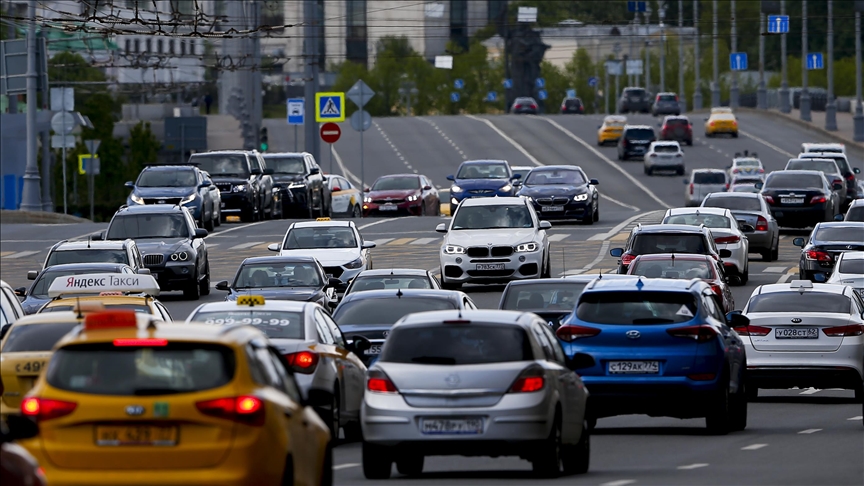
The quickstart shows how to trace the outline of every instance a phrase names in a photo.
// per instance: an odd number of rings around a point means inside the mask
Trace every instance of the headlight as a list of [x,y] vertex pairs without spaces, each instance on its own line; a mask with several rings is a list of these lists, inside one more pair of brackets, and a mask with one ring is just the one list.
[[293,182],[289,184],[288,189],[292,189],[305,188],[305,183],[301,182]]
[[355,269],[359,268],[363,266],[363,262],[362,257],[358,257],[358,258],[344,265],[345,268],[350,269]]
[[512,185],[508,183],[500,188],[499,190],[503,192],[508,192],[512,190]]
[[241,185],[236,185],[232,187],[232,192],[246,192],[248,188],[249,187],[245,184],[239,184]]
[[144,204],[144,201],[142,197],[134,193],[130,195],[130,200],[136,204]]
[[529,242],[531,243],[526,243],[518,245],[516,248],[516,252],[533,252],[538,250],[539,246],[536,242]]
[[171,254],[170,259],[173,261],[186,261],[188,258],[188,253],[185,251],[182,251]]
[[415,195],[408,196],[406,200],[409,202],[412,202],[420,199],[420,195],[418,194],[413,194]]
[[372,198],[368,196],[365,196],[364,198],[364,202],[367,203],[368,203],[372,202]]
[[444,253],[447,254],[464,254],[465,252],[465,248],[460,246],[454,245],[445,245],[443,249]]
[[192,202],[195,200],[196,194],[194,193],[188,196],[184,197],[180,202],[181,206]]
[[459,201],[455,198],[451,198],[451,204],[458,205],[459,203]]
[[586,193],[584,194],[579,194],[574,196],[573,200],[578,202],[582,201],[586,201],[588,198],[588,194]]
[[451,193],[460,192],[462,192],[462,188],[457,185],[452,185],[451,188]]

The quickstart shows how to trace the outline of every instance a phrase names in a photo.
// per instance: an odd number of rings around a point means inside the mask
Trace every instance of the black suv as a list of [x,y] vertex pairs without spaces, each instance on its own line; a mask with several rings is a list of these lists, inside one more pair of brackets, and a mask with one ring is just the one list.
[[283,217],[313,218],[317,216],[332,216],[332,200],[327,178],[322,172],[314,157],[310,154],[305,152],[299,153],[268,153],[263,156],[268,168],[273,170],[274,189],[278,192],[282,207]]
[[144,264],[156,279],[162,291],[182,290],[186,298],[196,300],[202,295],[208,295],[210,291],[210,272],[207,249],[204,239],[208,234],[206,229],[197,228],[190,212],[178,205],[156,204],[130,207],[123,206],[115,213],[107,229],[102,235],[104,240],[118,240],[133,239],[143,255]]
[[625,125],[622,135],[618,143],[618,160],[627,160],[632,157],[636,157],[643,158],[647,152],[652,142],[656,141],[656,135],[654,131],[650,126],[644,125]]
[[619,259],[619,266],[618,273],[626,274],[630,263],[639,255],[648,254],[671,253],[704,254],[714,257],[716,261],[721,262],[721,258],[727,258],[731,256],[731,251],[724,249],[718,251],[712,235],[709,229],[703,225],[699,226],[668,224],[642,225],[638,224],[631,232],[624,248],[614,248],[610,250],[610,255]]
[[645,88],[637,87],[625,87],[622,92],[619,102],[619,113],[649,113],[652,108],[652,101],[651,96]]
[[560,108],[562,114],[566,114],[570,113],[575,114],[585,114],[585,109],[584,104],[580,98],[572,97],[566,97],[562,102]]
[[827,278],[831,273],[840,254],[849,251],[864,251],[864,223],[856,222],[818,222],[807,239],[800,237],[793,239],[793,244],[802,248],[799,260],[799,269],[798,278],[804,280],[815,280],[815,275],[822,273]]
[[221,217],[223,222],[228,215],[239,215],[242,221],[246,222],[273,217],[274,199],[278,198],[273,189],[272,170],[267,168],[263,157],[256,151],[237,151],[218,151],[195,154],[191,155],[189,162],[210,174],[212,180],[221,192]]

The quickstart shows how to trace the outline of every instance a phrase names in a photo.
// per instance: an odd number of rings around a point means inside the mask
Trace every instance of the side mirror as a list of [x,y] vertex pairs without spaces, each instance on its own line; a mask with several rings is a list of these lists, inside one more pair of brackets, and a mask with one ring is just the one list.
[[27,272],[27,279],[30,280],[34,280],[36,279],[38,275],[38,271],[32,270]]
[[8,332],[12,325],[12,323],[7,323],[0,327],[0,341],[3,341],[2,340]]
[[362,336],[355,336],[350,344],[351,350],[356,353],[361,353],[371,348],[371,342],[366,337]]
[[853,173],[856,174],[860,174],[861,172],[861,170],[860,169],[856,167],[857,168],[853,168]]
[[201,188],[205,188],[210,186],[211,185],[210,181],[206,181],[206,180],[202,182],[201,182],[198,187]]
[[253,175],[259,175],[263,172],[261,170],[257,168],[254,168],[250,170],[250,173]]
[[29,418],[22,415],[14,414],[7,415],[6,421],[8,432],[6,435],[8,439],[15,441],[32,438],[39,434],[39,427],[37,423]]
[[446,178],[446,179],[451,181],[455,181],[455,179],[454,175],[448,175]]
[[431,187],[433,186],[427,185],[425,186],[423,186],[422,190],[427,191],[434,189]]
[[124,183],[125,187],[132,189],[134,189],[135,186],[133,181],[128,181]]
[[731,251],[727,249],[722,249],[719,251],[719,255],[721,259],[724,258],[730,258],[732,255]]
[[330,190],[333,192],[338,192],[342,190],[341,187],[337,186],[335,186]]
[[371,249],[376,247],[378,245],[373,241],[364,241],[361,246],[362,249]]
[[736,310],[726,314],[726,321],[729,326],[734,328],[739,327],[743,327],[749,325],[750,321],[746,316],[744,316],[740,310]]
[[521,179],[520,178],[522,177],[521,174],[517,173],[512,175],[511,180]]
[[764,187],[764,183],[760,182],[758,182],[754,184],[755,188],[760,189],[760,190]]
[[327,284],[327,287],[334,288],[343,285],[343,281],[338,278],[329,277]]
[[146,268],[139,268],[136,273],[142,275],[150,275],[152,274],[150,269]]
[[368,193],[371,192],[371,188],[370,187],[366,187],[364,190],[364,192]]
[[815,275],[814,273],[812,280],[817,283],[824,283],[828,280],[827,279],[826,275],[823,273],[816,273]]
[[834,190],[841,190],[843,189],[843,185],[839,183],[835,183],[831,185]]
[[96,237],[93,239],[102,240],[106,240],[107,232],[108,231],[102,231],[100,232],[99,232],[94,235]]
[[539,229],[546,230],[546,229],[550,229],[552,228],[552,224],[548,221],[544,220],[539,222]]
[[596,365],[594,358],[590,355],[585,353],[576,353],[573,357],[567,359],[567,365],[568,369],[575,370],[590,368]]
[[275,170],[272,168],[266,168],[263,170],[263,174],[266,175],[271,175],[275,173]]
[[315,167],[315,168],[310,169],[310,171],[309,175],[316,175],[320,173],[320,168]]
[[269,245],[268,245],[267,249],[270,251],[279,252],[280,250],[280,244],[278,243],[273,243]]
[[802,249],[805,245],[805,239],[801,237],[798,237],[793,239],[793,245],[795,246],[802,247]]
[[755,227],[749,224],[743,224],[739,225],[740,230],[744,233],[751,233],[755,232]]
[[201,228],[196,228],[195,231],[193,239],[194,238],[203,238],[207,236],[208,236],[209,232],[205,229]]
[[689,179],[685,178],[684,180],[683,178],[683,183],[684,185],[688,185],[689,183]]
[[610,249],[609,253],[611,257],[619,258],[623,256],[624,250],[621,248],[612,248],[614,249]]
[[844,215],[842,214],[838,214],[833,217],[834,221],[844,221]]
[[218,290],[225,291],[229,291],[229,285],[227,280],[223,280],[216,283],[215,288]]
[[589,184],[592,185],[599,185],[599,181],[596,179],[590,179]]
[[598,125],[597,128],[600,129],[602,128],[602,125]]
[[441,223],[436,226],[436,232],[442,233],[446,233],[447,231],[447,227],[446,223]]

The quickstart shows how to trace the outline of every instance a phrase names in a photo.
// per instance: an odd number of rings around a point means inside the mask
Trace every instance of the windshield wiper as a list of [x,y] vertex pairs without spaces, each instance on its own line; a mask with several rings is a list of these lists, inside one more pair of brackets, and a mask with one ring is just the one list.
[[430,356],[420,356],[418,357],[411,358],[411,362],[416,363],[430,364],[451,365],[456,365],[456,361],[453,357]]

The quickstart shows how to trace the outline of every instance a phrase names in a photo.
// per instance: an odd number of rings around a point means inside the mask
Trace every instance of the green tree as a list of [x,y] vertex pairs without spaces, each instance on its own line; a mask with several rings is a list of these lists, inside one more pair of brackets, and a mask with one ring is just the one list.
[[158,159],[158,153],[161,148],[161,144],[152,132],[150,123],[142,121],[131,128],[128,143],[127,165],[130,173],[139,173],[146,165],[156,163]]

